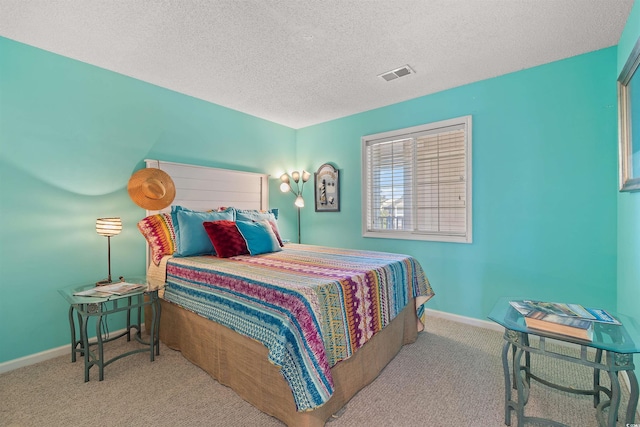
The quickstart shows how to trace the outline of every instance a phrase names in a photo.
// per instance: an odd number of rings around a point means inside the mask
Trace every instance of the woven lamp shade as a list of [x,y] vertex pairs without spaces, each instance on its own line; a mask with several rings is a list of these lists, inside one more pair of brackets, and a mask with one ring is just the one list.
[[96,221],[96,232],[100,235],[107,237],[110,237],[119,234],[122,230],[122,225],[120,217],[113,217],[111,218],[98,218]]

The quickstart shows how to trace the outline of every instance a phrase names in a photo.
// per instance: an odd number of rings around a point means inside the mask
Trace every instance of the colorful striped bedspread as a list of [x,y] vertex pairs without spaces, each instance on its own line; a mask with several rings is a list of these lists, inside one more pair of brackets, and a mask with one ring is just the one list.
[[246,255],[225,259],[209,256],[170,259],[167,265],[167,281],[164,298],[262,343],[268,348],[270,361],[278,366],[291,387],[298,411],[312,410],[328,401],[334,391],[330,368],[334,364],[349,357],[370,338],[384,327],[414,298],[420,315],[423,303],[434,295],[422,268],[416,260],[409,256],[389,253],[340,249],[309,245],[287,244],[283,251],[255,256]]

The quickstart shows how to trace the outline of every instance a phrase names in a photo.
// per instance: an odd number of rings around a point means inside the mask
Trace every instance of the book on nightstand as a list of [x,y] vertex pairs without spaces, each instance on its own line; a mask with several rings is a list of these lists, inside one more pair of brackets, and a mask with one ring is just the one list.
[[593,322],[591,321],[573,317],[565,316],[537,310],[535,310],[527,313],[524,317],[526,325],[529,328],[572,337],[589,341],[593,341]]
[[530,312],[535,311],[540,311],[560,316],[574,318],[596,322],[617,325],[621,324],[618,320],[606,311],[602,309],[588,308],[578,304],[570,304],[550,302],[546,302],[531,300],[520,300],[516,301],[510,301],[510,304],[518,311],[525,316]]
[[107,285],[99,286],[82,291],[73,293],[75,296],[98,297],[108,297],[114,295],[123,295],[137,290],[145,287],[145,285],[140,284],[136,284],[124,282],[119,282]]

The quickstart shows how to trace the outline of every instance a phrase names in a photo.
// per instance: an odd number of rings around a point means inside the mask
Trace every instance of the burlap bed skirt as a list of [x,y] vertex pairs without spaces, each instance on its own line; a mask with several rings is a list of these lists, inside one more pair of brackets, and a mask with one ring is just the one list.
[[245,400],[262,411],[284,422],[289,426],[304,427],[324,426],[327,419],[340,410],[356,393],[375,379],[386,365],[392,360],[404,345],[415,341],[417,337],[417,319],[413,299],[407,306],[388,326],[376,335],[350,358],[336,364],[331,370],[335,387],[334,395],[325,405],[308,412],[297,412],[291,390],[277,367],[269,362],[267,356],[268,350],[263,344],[169,302],[161,300],[162,308],[160,328],[160,338],[170,348],[181,351],[184,357],[207,372],[220,383],[230,387]]

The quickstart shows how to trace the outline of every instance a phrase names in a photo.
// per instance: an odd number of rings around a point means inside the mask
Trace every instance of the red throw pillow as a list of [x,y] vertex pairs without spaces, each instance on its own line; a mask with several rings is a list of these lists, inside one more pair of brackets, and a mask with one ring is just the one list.
[[203,225],[209,237],[218,257],[225,258],[249,253],[246,242],[237,227],[234,221],[226,220],[219,220],[217,221],[204,221]]

